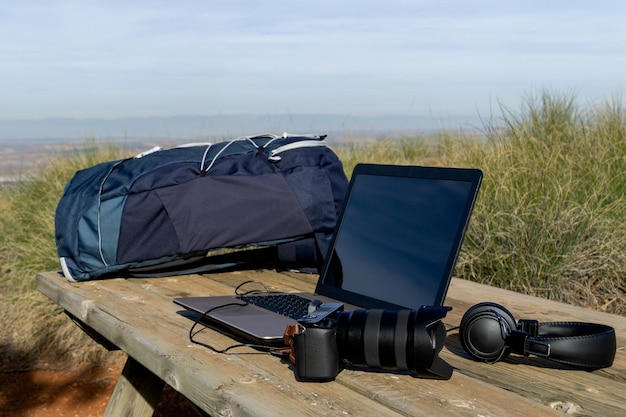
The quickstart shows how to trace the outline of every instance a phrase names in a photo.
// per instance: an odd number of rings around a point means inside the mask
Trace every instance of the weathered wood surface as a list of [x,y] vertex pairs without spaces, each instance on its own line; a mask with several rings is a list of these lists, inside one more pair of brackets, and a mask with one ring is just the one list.
[[132,358],[128,358],[105,411],[104,417],[149,417],[153,415],[158,401],[164,385],[163,381]]
[[[256,279],[276,290],[291,291],[312,291],[316,276],[268,271],[246,271],[200,276],[196,275],[153,279],[113,279],[70,284],[56,272],[38,273],[37,280],[39,290],[125,352],[131,357],[211,415],[250,416],[300,415],[305,416],[334,415],[389,416],[438,415],[467,416],[553,416],[562,414],[616,416],[626,416],[626,318],[544,300],[457,279],[452,282],[445,304],[454,307],[445,320],[448,329],[455,328],[466,309],[477,302],[492,301],[503,304],[518,318],[531,318],[543,321],[586,321],[604,323],[616,328],[619,349],[613,367],[592,372],[564,369],[540,358],[512,356],[505,361],[490,365],[469,360],[461,348],[456,331],[451,329],[441,356],[456,368],[450,381],[417,379],[401,373],[343,370],[333,383],[298,383],[289,364],[275,357],[247,349],[239,350],[242,354],[219,354],[189,341],[188,334],[192,322],[171,300],[176,297],[232,294],[235,286],[246,280]],[[219,349],[232,345],[234,340],[207,328],[195,338]]]

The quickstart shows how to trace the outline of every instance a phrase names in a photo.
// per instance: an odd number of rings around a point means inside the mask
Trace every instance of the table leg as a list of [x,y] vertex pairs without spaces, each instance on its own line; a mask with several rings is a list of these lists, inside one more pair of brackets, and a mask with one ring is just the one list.
[[157,403],[164,386],[164,382],[158,377],[138,362],[129,356],[110,399],[104,414],[105,417],[148,417],[152,416]]

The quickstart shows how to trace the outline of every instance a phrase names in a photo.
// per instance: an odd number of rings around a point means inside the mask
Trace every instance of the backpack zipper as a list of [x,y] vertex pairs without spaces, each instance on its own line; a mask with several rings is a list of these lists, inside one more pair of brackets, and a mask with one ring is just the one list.
[[293,142],[276,148],[271,151],[268,159],[273,162],[277,162],[281,160],[281,157],[277,155],[283,152],[302,148],[328,146],[323,141],[319,140],[302,140],[304,141]]

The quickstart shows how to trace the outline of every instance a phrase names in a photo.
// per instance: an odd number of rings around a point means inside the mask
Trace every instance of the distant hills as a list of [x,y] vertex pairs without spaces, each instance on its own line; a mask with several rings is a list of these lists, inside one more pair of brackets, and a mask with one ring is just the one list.
[[51,118],[32,120],[25,119],[13,120],[0,120],[0,141],[15,140],[56,140],[71,141],[89,138],[113,140],[124,139],[196,140],[201,139],[227,138],[264,133],[280,134],[284,132],[326,134],[336,138],[360,136],[378,136],[388,134],[408,134],[446,129],[471,129],[481,124],[477,116],[453,116],[445,119],[436,119],[424,116],[405,116],[399,115],[377,116],[363,116],[316,114],[281,115],[241,114],[236,115],[145,117],[106,119]]

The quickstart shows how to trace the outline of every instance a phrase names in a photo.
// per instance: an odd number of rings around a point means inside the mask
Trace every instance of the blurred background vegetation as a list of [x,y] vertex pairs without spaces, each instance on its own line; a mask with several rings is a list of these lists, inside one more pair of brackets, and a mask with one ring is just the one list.
[[[343,162],[348,177],[357,162],[467,167],[477,167],[484,171],[483,183],[454,276],[546,298],[626,316],[626,118],[624,104],[618,98],[599,104],[579,104],[573,95],[542,92],[525,99],[519,109],[500,108],[501,114],[482,121],[484,125],[469,132],[463,130],[363,141],[357,137],[331,145]],[[76,171],[103,162],[127,157],[137,152],[112,144],[90,142],[71,151],[52,155],[41,171],[14,184],[0,187],[0,357],[15,370],[81,362],[102,362],[107,356],[104,350],[85,336],[56,305],[36,291],[34,276],[39,271],[59,269],[54,240],[54,212],[65,185]]]

